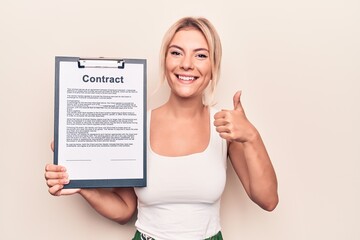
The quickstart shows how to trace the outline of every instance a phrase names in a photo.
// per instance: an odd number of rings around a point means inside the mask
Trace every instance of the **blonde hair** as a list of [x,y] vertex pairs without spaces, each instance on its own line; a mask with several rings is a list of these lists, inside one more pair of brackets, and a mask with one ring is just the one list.
[[172,25],[164,35],[161,49],[160,54],[160,75],[162,84],[166,80],[165,67],[165,63],[167,55],[169,45],[173,38],[175,34],[179,31],[183,29],[194,29],[200,31],[206,39],[209,49],[209,56],[211,63],[211,75],[212,77],[209,85],[207,88],[203,97],[203,101],[205,105],[212,105],[215,93],[215,91],[220,75],[220,67],[221,63],[222,51],[221,42],[218,34],[213,25],[205,18],[186,17],[181,19],[180,19]]

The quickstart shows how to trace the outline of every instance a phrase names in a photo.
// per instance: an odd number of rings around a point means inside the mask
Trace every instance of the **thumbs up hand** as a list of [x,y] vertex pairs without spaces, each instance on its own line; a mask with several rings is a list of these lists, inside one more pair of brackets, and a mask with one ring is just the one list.
[[256,136],[257,132],[256,128],[249,122],[246,116],[240,100],[241,94],[241,90],[235,93],[233,98],[234,110],[222,110],[215,114],[214,119],[215,119],[214,124],[218,133],[219,131],[220,136],[230,142],[236,141],[237,142],[246,142],[250,141]]

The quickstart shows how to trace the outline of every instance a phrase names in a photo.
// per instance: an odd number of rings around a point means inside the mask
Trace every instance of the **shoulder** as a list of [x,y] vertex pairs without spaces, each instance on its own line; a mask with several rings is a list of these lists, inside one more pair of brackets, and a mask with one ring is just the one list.
[[159,116],[163,116],[161,115],[165,114],[165,110],[166,110],[164,106],[164,105],[161,106],[153,109],[149,109],[148,111],[148,115],[154,117],[152,118],[157,118]]
[[157,128],[160,124],[160,127],[165,122],[166,124],[166,117],[165,119],[166,113],[166,112],[163,106],[153,109],[149,109],[147,112],[147,123],[150,128],[151,125],[151,129]]

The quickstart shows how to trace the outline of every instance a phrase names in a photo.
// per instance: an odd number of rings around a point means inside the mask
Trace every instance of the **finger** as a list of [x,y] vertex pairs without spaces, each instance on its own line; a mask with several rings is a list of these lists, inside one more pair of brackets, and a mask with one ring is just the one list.
[[45,169],[45,171],[58,172],[66,172],[66,168],[64,166],[51,164],[46,164]]
[[227,120],[224,118],[218,118],[220,119],[216,119],[214,122],[214,125],[215,127],[224,126],[228,124],[229,123],[228,120]]
[[229,110],[222,110],[218,112],[214,115],[214,119],[226,118],[229,113]]
[[220,134],[219,132],[220,137],[228,141],[232,141],[231,134],[227,132],[221,132]]
[[54,152],[54,147],[55,149],[54,144],[54,140],[52,141],[51,142],[50,146],[53,152]]
[[243,110],[242,105],[240,99],[242,92],[243,91],[237,91],[234,96],[233,99],[234,110]]
[[59,195],[70,195],[80,192],[80,189],[62,189],[59,191]]
[[231,118],[231,112],[234,110],[223,110],[219,112],[214,115],[214,119],[216,120],[217,119],[227,119]]
[[67,173],[59,172],[46,172],[45,174],[45,178],[46,180],[53,179],[66,179],[68,178],[68,174]]
[[67,179],[50,179],[46,181],[46,182],[48,186],[48,187],[52,187],[56,185],[65,185],[69,183],[69,179],[65,178]]
[[216,131],[219,133],[229,133],[230,131],[230,129],[228,127],[224,126],[218,126],[220,127],[216,127]]
[[55,196],[60,196],[61,194],[61,189],[63,189],[63,185],[59,185],[59,184],[57,185],[53,185],[55,186],[51,187],[48,189],[49,193]]

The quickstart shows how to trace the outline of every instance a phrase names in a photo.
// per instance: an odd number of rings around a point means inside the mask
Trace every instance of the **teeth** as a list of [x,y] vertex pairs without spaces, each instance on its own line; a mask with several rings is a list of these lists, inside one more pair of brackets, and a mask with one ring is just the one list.
[[179,74],[178,78],[181,80],[187,81],[191,81],[195,80],[195,77],[181,76]]

